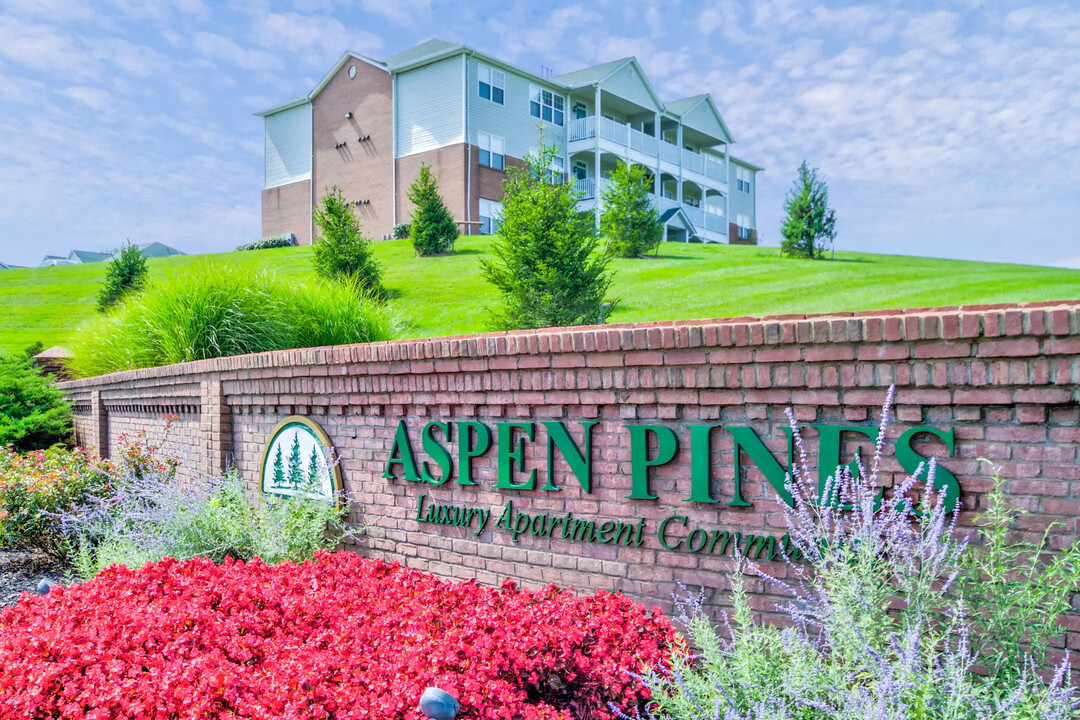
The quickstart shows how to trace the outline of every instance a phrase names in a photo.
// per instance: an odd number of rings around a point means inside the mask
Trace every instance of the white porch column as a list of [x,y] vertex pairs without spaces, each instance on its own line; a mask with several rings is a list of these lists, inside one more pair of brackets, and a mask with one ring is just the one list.
[[600,226],[601,212],[600,206],[601,198],[600,178],[601,180],[600,147],[599,143],[600,137],[601,99],[601,93],[600,84],[594,86],[595,93],[594,136],[594,175],[596,200],[594,209],[596,230],[599,231]]
[[654,135],[657,140],[656,145],[657,149],[654,182],[654,190],[656,197],[657,208],[659,209],[660,205],[659,201],[662,195],[661,171],[660,164],[661,160],[660,158],[662,137],[661,128],[661,115],[657,111],[654,115]]
[[731,190],[730,177],[730,163],[729,144],[724,142],[725,174],[728,186],[725,195],[725,236],[730,244],[730,194]]
[[682,164],[683,142],[683,125],[680,117],[677,127],[677,131],[676,142],[678,150],[679,170],[677,200],[681,204],[683,200],[683,169]]

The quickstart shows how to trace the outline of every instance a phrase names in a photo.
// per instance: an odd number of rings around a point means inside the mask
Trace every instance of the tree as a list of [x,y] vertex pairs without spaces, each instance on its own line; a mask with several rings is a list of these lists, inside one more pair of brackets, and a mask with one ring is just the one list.
[[822,258],[827,247],[835,241],[835,211],[828,205],[828,190],[825,182],[818,177],[818,168],[810,169],[804,160],[798,171],[798,176],[790,191],[784,206],[786,217],[781,230],[784,239],[781,244],[781,253],[803,258]]
[[308,472],[308,479],[311,484],[318,486],[320,483],[321,477],[318,448],[317,445],[312,447],[312,451],[309,459]]
[[43,449],[69,438],[72,430],[71,411],[61,392],[49,383],[49,379],[41,374],[30,358],[23,356],[9,356],[0,354],[0,447],[10,444],[20,451]]
[[644,166],[619,161],[603,192],[604,211],[601,220],[601,230],[607,241],[607,247],[614,253],[623,257],[639,257],[658,245],[662,238],[663,226],[656,206],[651,199],[649,189],[653,177]]
[[129,242],[107,264],[105,278],[99,291],[97,303],[98,312],[107,311],[130,293],[142,290],[145,285],[148,274],[147,260],[139,248]]
[[292,487],[297,488],[302,484],[304,479],[303,475],[301,454],[300,449],[299,434],[298,432],[293,435],[293,441],[288,459],[288,480]]
[[542,143],[538,153],[526,157],[527,167],[511,167],[503,184],[504,193],[501,226],[491,248],[494,259],[481,261],[482,276],[498,288],[503,306],[491,312],[489,323],[493,329],[518,329],[600,323],[614,304],[605,307],[604,297],[613,281],[608,267],[612,256],[599,242],[591,214],[578,212],[579,195],[570,184],[552,176],[550,169],[556,150]]
[[338,187],[329,188],[313,215],[314,222],[320,227],[321,235],[313,245],[312,261],[315,272],[321,277],[333,280],[348,280],[356,283],[362,291],[381,297],[384,293],[381,281],[381,269],[374,258],[370,239],[362,234],[361,225]]
[[273,487],[280,488],[285,486],[284,468],[283,461],[283,456],[281,444],[279,442],[277,449],[273,465]]
[[427,164],[422,164],[418,175],[407,192],[407,197],[415,206],[409,231],[416,253],[422,256],[432,255],[452,250],[458,235],[457,225],[439,193],[438,180]]

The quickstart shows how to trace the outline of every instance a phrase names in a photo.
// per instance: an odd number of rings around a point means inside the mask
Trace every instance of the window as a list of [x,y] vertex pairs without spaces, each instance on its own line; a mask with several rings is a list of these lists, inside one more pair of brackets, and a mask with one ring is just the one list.
[[[561,184],[565,181],[566,175],[566,160],[564,156],[558,155],[553,156],[546,175],[545,180],[550,184]],[[528,154],[529,157],[539,157],[539,149],[535,147],[530,147]],[[538,177],[534,169],[530,169],[531,176],[535,179]]]
[[484,99],[489,100],[500,105],[504,104],[504,93],[505,77],[503,72],[482,64],[478,68],[479,90],[479,96]]
[[749,194],[751,191],[750,187],[751,179],[751,172],[749,169],[741,167],[737,167],[737,190]]
[[747,240],[751,239],[752,230],[749,216],[744,214],[736,214],[736,221],[738,228],[737,236],[741,239]]
[[530,85],[530,114],[547,122],[551,122],[561,127],[564,123],[564,97],[549,90]]
[[575,161],[573,168],[573,173],[576,180],[584,180],[587,176],[587,164],[582,161]]
[[502,204],[498,202],[481,198],[479,201],[479,219],[481,223],[480,230],[480,234],[490,234],[497,233],[501,224],[502,208]]
[[499,170],[505,170],[505,164],[504,139],[484,132],[478,132],[479,164]]

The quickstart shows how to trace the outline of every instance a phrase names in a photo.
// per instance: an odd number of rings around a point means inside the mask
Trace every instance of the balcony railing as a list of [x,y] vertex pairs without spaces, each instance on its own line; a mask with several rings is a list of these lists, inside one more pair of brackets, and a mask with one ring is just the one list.
[[727,222],[726,217],[720,214],[706,211],[704,214],[705,226],[706,229],[725,233],[727,232]]
[[706,176],[712,179],[727,182],[727,170],[725,165],[722,161],[706,156],[705,171]]
[[666,162],[681,166],[686,170],[723,182],[727,182],[727,170],[724,162],[709,156],[680,148],[676,145],[659,139],[625,124],[603,117],[590,116],[571,120],[568,128],[570,142],[589,139],[596,137],[598,123],[601,138],[651,157],[655,157],[658,152],[661,159]]
[[660,156],[662,160],[673,164],[678,165],[680,161],[680,154],[678,146],[661,140],[660,147]]

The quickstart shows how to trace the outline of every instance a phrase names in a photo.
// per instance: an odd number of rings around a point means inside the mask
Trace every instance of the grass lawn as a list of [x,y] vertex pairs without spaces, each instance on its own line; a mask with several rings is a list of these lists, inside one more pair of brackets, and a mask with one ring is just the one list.
[[[832,261],[805,261],[779,258],[777,248],[664,243],[659,258],[614,261],[615,281],[611,295],[620,301],[611,322],[857,310],[1080,298],[1080,270],[843,252]],[[376,252],[385,269],[385,283],[392,293],[392,303],[410,323],[405,334],[417,337],[484,331],[485,307],[497,299],[479,273],[479,260],[487,255],[489,237],[461,238],[454,255],[415,259],[409,240],[376,242]],[[98,286],[105,272],[105,263],[0,271],[0,350],[19,350],[39,340],[47,347],[62,343],[80,321],[92,315]],[[310,274],[310,247],[149,260],[151,277],[192,264],[212,261],[265,268],[284,276]]]

